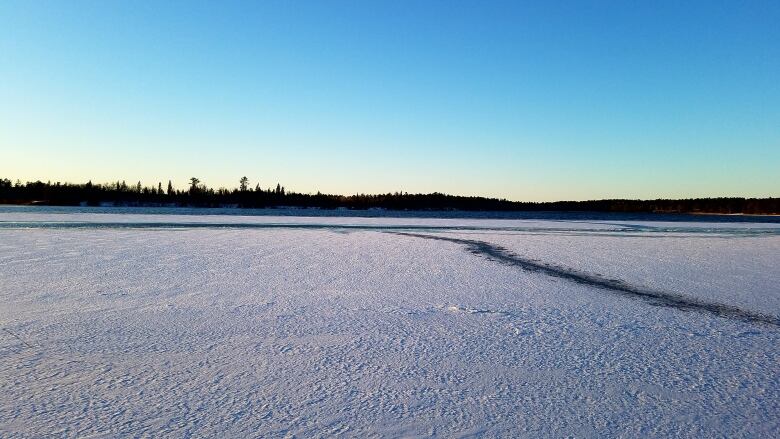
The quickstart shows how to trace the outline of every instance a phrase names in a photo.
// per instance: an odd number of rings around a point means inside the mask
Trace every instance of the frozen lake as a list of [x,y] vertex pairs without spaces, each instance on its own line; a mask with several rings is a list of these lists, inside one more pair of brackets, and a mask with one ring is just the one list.
[[315,437],[319,436],[440,437],[776,437],[780,435],[780,225],[776,218],[582,215],[568,216],[435,215],[299,216],[210,211],[134,210],[0,207],[0,437],[136,437]]

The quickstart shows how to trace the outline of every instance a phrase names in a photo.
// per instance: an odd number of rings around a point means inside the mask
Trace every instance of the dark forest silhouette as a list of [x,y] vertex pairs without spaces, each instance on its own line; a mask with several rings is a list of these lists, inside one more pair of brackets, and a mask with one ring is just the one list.
[[246,176],[239,179],[239,188],[209,188],[196,177],[191,177],[187,190],[177,190],[169,180],[164,191],[162,181],[155,186],[142,186],[141,182],[129,185],[124,180],[106,184],[94,184],[90,181],[84,184],[56,183],[36,181],[24,183],[0,178],[0,204],[32,204],[70,206],[86,205],[153,206],[240,207],[254,208],[277,207],[310,207],[327,209],[344,208],[353,209],[428,210],[503,211],[575,211],[748,214],[780,214],[780,198],[711,198],[638,200],[616,199],[583,201],[521,202],[492,198],[448,195],[443,193],[411,194],[404,192],[371,195],[367,194],[343,195],[295,193],[287,191],[278,183],[275,188],[262,189],[258,183],[252,188]]

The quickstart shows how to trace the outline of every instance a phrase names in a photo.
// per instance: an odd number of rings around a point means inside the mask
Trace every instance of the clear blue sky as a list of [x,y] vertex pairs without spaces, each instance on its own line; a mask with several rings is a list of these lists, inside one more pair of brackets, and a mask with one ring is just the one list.
[[780,196],[780,2],[658,1],[467,2],[451,1],[255,1],[251,2],[0,1],[0,177],[25,180],[162,182],[184,187],[192,175],[211,186],[236,186],[242,174],[266,188],[280,182],[292,191],[338,193],[406,191],[488,195],[520,200],[713,196]]

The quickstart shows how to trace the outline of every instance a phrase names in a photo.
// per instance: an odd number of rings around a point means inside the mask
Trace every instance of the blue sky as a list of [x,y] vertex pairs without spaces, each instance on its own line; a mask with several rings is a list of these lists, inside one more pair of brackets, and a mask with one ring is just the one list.
[[326,1],[271,2],[0,1],[0,177],[25,180],[164,182],[171,178],[180,188],[194,175],[210,186],[236,186],[242,174],[266,188],[280,182],[295,191],[340,193],[405,191],[497,196],[520,200],[718,196],[780,196],[780,2],[646,2]]

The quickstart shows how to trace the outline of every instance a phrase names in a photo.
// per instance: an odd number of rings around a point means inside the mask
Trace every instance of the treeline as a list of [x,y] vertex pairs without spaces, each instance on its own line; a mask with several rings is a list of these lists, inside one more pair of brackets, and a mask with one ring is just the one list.
[[90,181],[83,184],[40,182],[12,182],[8,179],[0,179],[0,204],[35,204],[69,206],[75,205],[168,206],[222,207],[229,206],[252,208],[277,207],[310,207],[326,209],[344,208],[351,209],[424,210],[506,211],[578,211],[642,213],[647,212],[682,213],[753,214],[780,214],[780,198],[716,198],[637,200],[616,199],[588,201],[520,202],[493,198],[456,196],[439,193],[423,194],[410,194],[403,192],[371,195],[361,194],[346,196],[317,193],[307,194],[287,191],[278,183],[275,188],[262,189],[258,183],[253,188],[246,177],[241,178],[237,188],[210,188],[193,176],[186,191],[175,189],[170,181],[165,185],[161,182],[154,186],[143,186],[140,182],[129,185],[123,181],[105,184],[94,184]]

